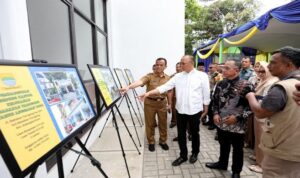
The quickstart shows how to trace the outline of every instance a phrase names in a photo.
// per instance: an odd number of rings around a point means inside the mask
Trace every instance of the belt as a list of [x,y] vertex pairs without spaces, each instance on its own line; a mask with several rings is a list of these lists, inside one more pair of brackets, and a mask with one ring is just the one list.
[[149,99],[155,101],[162,101],[166,98],[156,98],[146,97]]

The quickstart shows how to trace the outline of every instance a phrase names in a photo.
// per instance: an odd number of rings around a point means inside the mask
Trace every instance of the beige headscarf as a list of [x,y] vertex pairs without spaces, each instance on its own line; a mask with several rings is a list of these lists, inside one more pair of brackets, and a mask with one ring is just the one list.
[[260,68],[264,68],[264,69],[266,73],[265,74],[266,76],[264,80],[262,79],[261,78],[255,90],[256,91],[255,94],[258,95],[262,96],[266,95],[267,90],[276,82],[278,81],[278,78],[273,76],[270,72],[267,66],[268,66],[268,63],[263,61],[258,62],[260,63]]

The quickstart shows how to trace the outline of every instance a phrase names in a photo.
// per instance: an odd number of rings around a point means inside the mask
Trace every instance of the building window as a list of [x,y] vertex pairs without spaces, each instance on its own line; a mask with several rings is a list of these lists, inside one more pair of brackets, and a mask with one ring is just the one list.
[[98,59],[99,63],[104,65],[108,65],[107,62],[108,61],[107,58],[107,37],[102,34],[103,33],[97,32],[97,39],[98,55]]
[[104,31],[105,28],[104,27],[105,23],[104,25],[105,20],[104,22],[105,19],[104,16],[105,16],[104,11],[105,13],[104,8],[104,2],[101,0],[94,0],[95,8],[95,20],[97,25]]
[[[94,88],[94,83],[90,74],[87,68],[87,64],[93,64],[108,65],[106,22],[106,0],[27,0],[29,26],[32,50],[32,55],[34,59],[41,59],[46,60],[50,63],[60,63],[73,64],[77,65],[86,87],[94,105],[97,97]],[[46,161],[46,165],[48,172],[56,162],[55,156]],[[103,103],[100,99],[97,104],[96,108],[100,108]]]
[[46,60],[50,63],[72,63],[71,47],[70,34],[69,23],[70,25],[69,16],[69,7],[65,4],[60,1],[54,0],[46,0],[42,1],[38,0],[28,0],[27,3],[31,42],[33,59],[42,59]]
[[85,80],[93,79],[92,78],[90,72],[88,71],[87,64],[94,64],[93,59],[92,32],[91,25],[88,23],[82,18],[79,15],[75,14],[75,19],[74,17],[75,24],[75,28],[76,46],[78,69],[83,72],[80,73],[84,76],[81,77]]
[[90,0],[72,0],[72,3],[73,1],[75,7],[81,11],[86,17],[91,18],[91,7]]

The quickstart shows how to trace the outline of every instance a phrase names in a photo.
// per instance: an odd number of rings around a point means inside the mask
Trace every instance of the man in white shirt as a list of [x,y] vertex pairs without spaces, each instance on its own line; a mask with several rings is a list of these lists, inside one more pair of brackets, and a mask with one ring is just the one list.
[[188,150],[187,152],[186,135],[186,130],[187,124],[189,124],[192,136],[192,154],[189,160],[190,163],[196,163],[198,155],[200,146],[199,129],[200,119],[207,115],[208,110],[208,106],[210,101],[210,97],[209,80],[207,75],[203,72],[197,71],[194,67],[194,59],[192,55],[184,55],[181,60],[182,72],[178,73],[173,77],[166,83],[157,88],[146,93],[140,96],[141,101],[142,100],[151,95],[162,93],[174,88],[176,89],[176,106],[177,120],[178,140],[180,151],[180,157],[173,161],[172,166],[178,166],[187,160]]

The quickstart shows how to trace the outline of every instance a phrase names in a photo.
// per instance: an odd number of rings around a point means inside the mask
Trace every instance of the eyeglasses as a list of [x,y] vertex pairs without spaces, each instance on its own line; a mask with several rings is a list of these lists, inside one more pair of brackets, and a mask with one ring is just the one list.
[[264,71],[259,71],[257,72],[262,74],[267,72],[263,70]]

